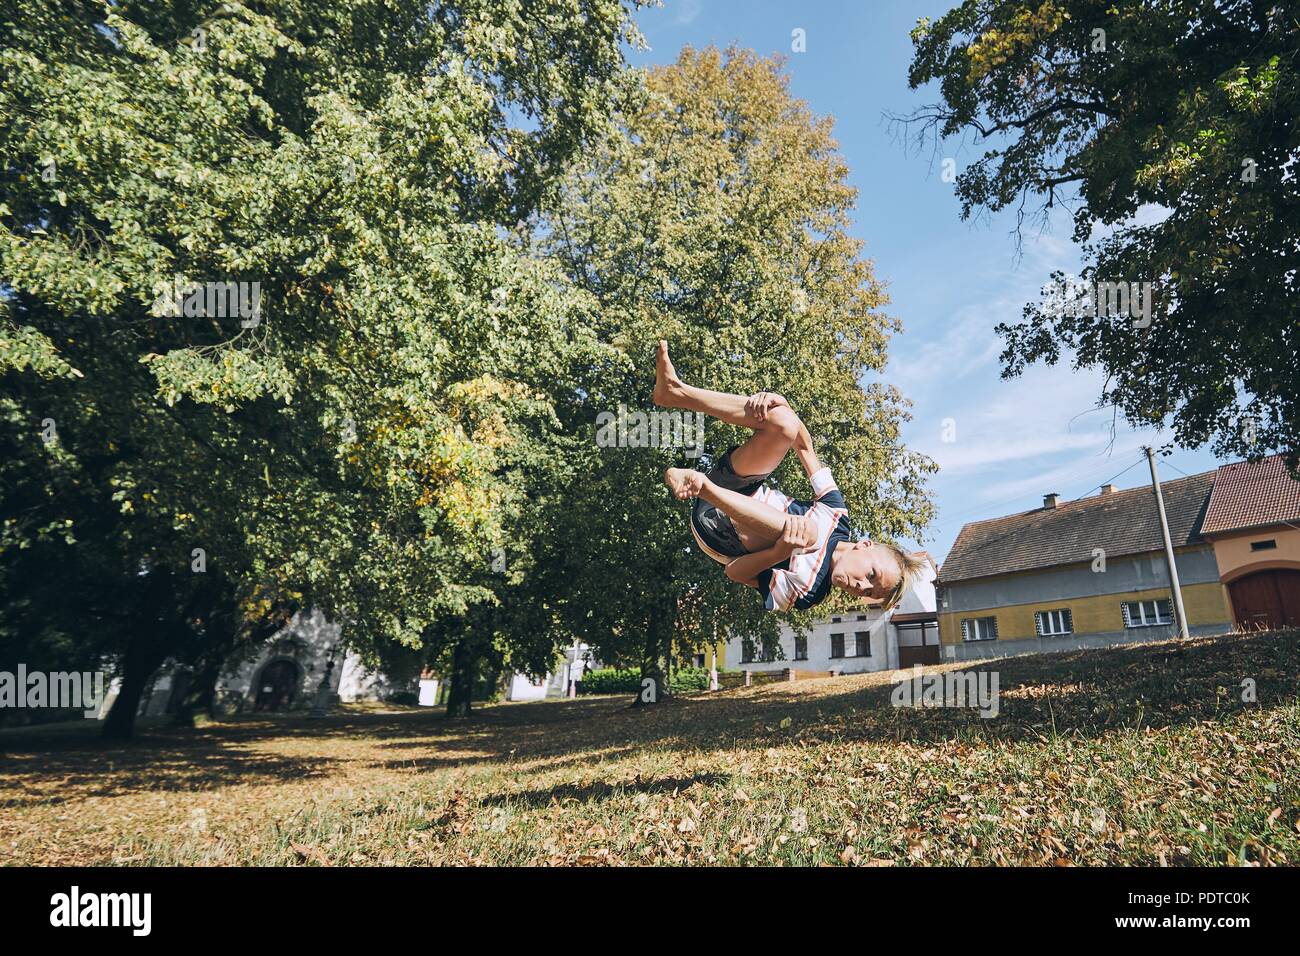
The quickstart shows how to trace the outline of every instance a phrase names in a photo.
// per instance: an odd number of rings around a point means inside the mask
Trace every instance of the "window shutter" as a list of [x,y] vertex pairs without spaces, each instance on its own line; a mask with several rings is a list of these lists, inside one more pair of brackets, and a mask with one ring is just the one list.
[[992,639],[998,639],[998,625],[996,617],[987,618],[991,625]]
[[961,633],[963,641],[970,641],[970,619],[962,619],[961,624]]
[[1160,600],[1158,603],[1161,617],[1173,622],[1172,602],[1169,600]]
[[1040,612],[1035,612],[1035,618],[1036,634],[1040,637],[1044,635],[1045,630],[1044,621],[1044,612],[1038,611]]
[[1067,633],[1073,633],[1072,616],[1072,611],[1069,609],[1065,609],[1061,612],[1063,619],[1064,631]]
[[1132,626],[1130,611],[1130,606],[1128,602],[1122,602],[1121,607],[1124,627],[1128,628]]

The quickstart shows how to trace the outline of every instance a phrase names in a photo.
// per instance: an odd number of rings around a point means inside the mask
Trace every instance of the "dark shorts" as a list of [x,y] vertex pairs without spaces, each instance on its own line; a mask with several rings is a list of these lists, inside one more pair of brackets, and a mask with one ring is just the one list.
[[[697,498],[692,509],[690,524],[693,535],[700,548],[714,560],[724,564],[747,553],[729,516],[714,505]],[[718,486],[749,496],[762,486],[771,473],[743,476],[736,474],[731,465],[732,447],[724,454],[707,474],[708,479]]]

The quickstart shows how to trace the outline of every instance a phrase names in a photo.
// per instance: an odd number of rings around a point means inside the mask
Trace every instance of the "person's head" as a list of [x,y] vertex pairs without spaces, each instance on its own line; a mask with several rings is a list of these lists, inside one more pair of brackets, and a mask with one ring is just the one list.
[[864,540],[836,548],[832,573],[832,585],[864,599],[868,605],[887,610],[897,605],[909,587],[911,580],[922,572],[927,562],[923,555],[904,551],[895,545]]

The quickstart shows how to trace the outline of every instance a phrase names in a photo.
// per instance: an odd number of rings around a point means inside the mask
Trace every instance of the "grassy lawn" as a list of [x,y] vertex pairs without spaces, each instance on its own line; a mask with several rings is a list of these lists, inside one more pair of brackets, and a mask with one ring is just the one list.
[[[0,732],[0,862],[26,864],[634,864],[652,863],[926,865],[963,864],[1300,864],[1300,632],[1283,632],[1010,659],[977,665],[1000,673],[1001,713],[985,720],[974,710],[894,708],[889,701],[896,672],[779,684],[687,698],[641,711],[614,697],[489,706],[465,722],[417,709],[350,709],[326,720],[244,718],[184,731],[146,727],[137,741],[106,748],[90,736],[90,726]],[[1242,703],[1241,683],[1256,681],[1257,703]]]

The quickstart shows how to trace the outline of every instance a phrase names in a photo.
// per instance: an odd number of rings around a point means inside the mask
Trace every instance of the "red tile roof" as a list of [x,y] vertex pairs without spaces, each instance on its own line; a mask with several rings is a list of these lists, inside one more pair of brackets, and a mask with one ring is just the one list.
[[[969,523],[962,528],[939,572],[939,582],[946,583],[1094,560],[1094,548],[1103,548],[1109,557],[1163,551],[1163,542],[1153,490],[1148,485],[1062,503],[1056,508],[1041,508],[1010,516]],[[1180,479],[1161,481],[1172,542],[1175,548],[1200,543],[1201,519],[1211,493],[1215,472],[1206,472]]]
[[1212,493],[1201,533],[1207,534],[1288,522],[1300,525],[1300,482],[1289,476],[1282,455],[1274,455],[1257,462],[1238,462],[1221,466],[1217,471]]

